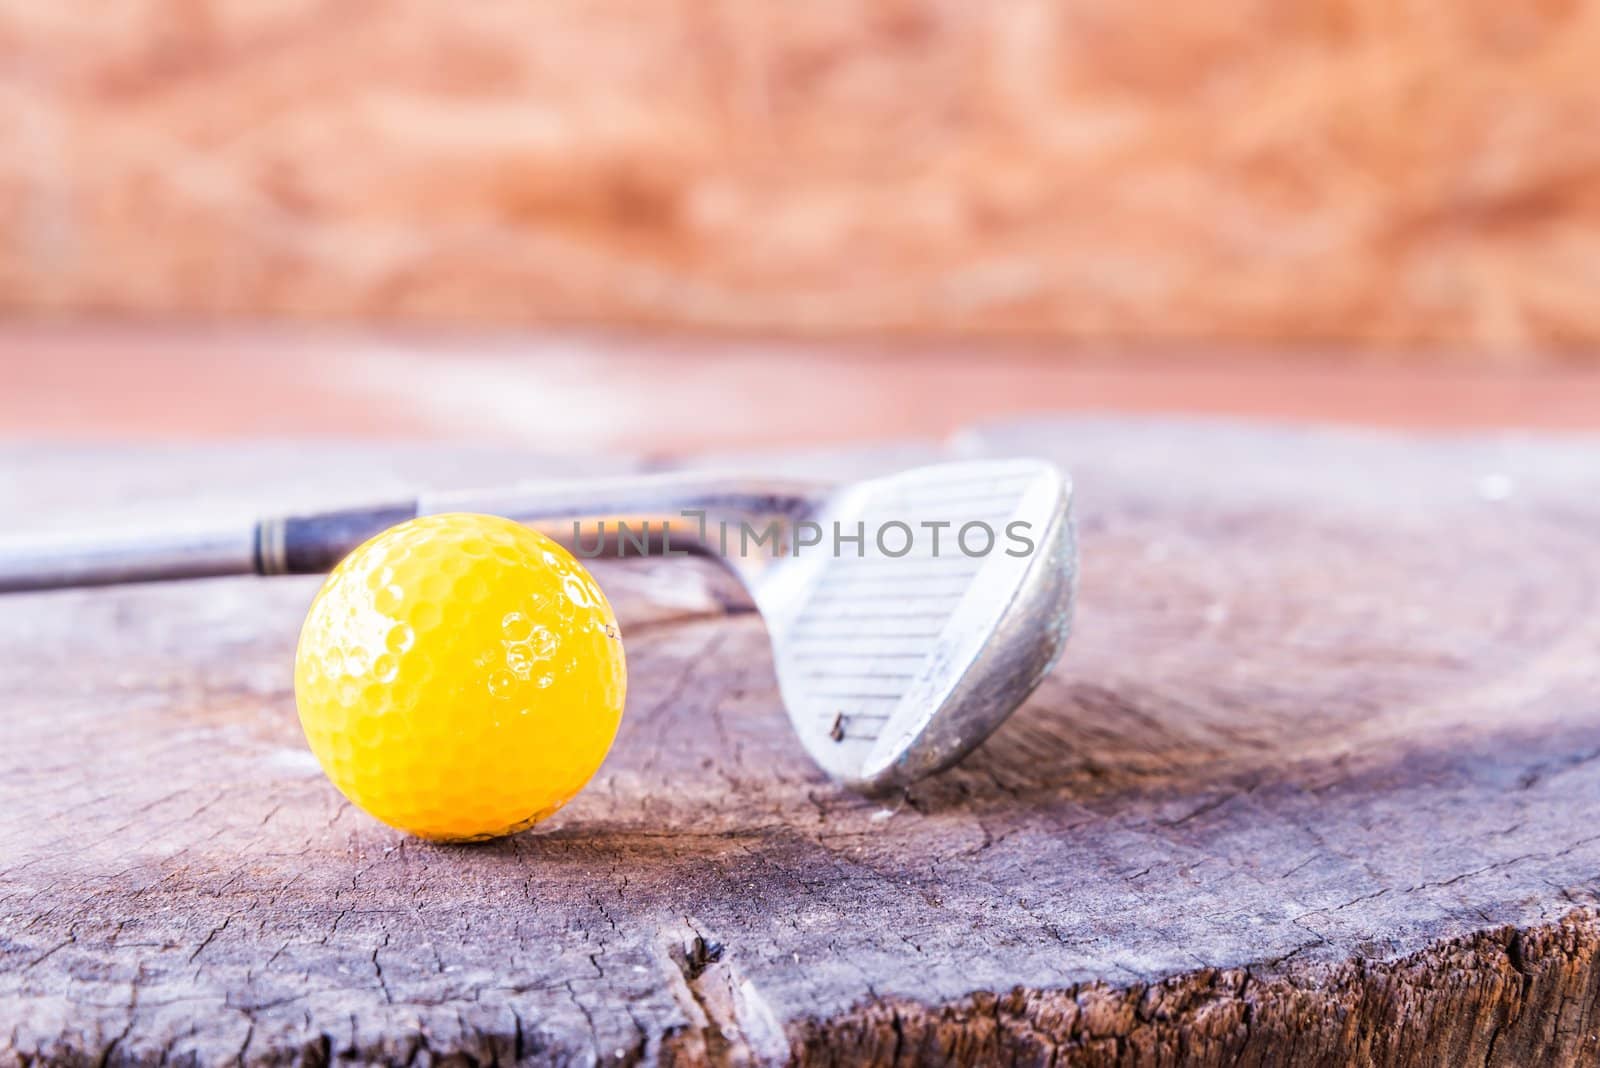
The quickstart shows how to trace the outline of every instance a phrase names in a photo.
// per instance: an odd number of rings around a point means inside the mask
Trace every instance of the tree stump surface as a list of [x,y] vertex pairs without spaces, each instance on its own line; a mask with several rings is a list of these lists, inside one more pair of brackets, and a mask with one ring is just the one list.
[[[999,733],[958,768],[892,799],[864,800],[830,783],[804,757],[781,709],[762,623],[708,563],[674,561],[596,566],[622,617],[631,677],[628,711],[611,757],[579,799],[535,831],[483,846],[432,846],[387,829],[342,801],[305,749],[293,708],[292,650],[315,580],[228,580],[17,596],[0,599],[0,1064],[447,1063],[1472,1064],[1593,1063],[1600,1038],[1600,440],[1406,437],[1327,430],[1076,420],[973,430],[952,441],[845,454],[740,458],[748,469],[859,475],[948,455],[1042,454],[1075,474],[1083,569],[1075,634],[1057,671]],[[469,448],[317,444],[131,449],[6,446],[0,453],[0,516],[6,529],[79,525],[91,516],[220,515],[383,497],[406,485],[451,486],[627,467]]]

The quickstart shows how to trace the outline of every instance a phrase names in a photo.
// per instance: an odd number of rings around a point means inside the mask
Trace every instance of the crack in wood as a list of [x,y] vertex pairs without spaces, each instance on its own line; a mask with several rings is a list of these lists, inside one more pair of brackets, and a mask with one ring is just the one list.
[[[804,760],[782,713],[762,622],[676,589],[665,613],[638,572],[600,568],[627,635],[633,701],[607,765],[569,809],[529,835],[468,848],[432,846],[389,832],[343,801],[308,764],[282,673],[315,582],[214,582],[20,597],[0,613],[0,673],[10,700],[0,782],[0,1064],[549,1063],[1192,1064],[1511,1064],[1594,1062],[1600,733],[1592,651],[1600,646],[1592,446],[1400,441],[1339,434],[1091,423],[974,438],[975,448],[1058,457],[1074,466],[1086,507],[1082,625],[1059,671],[967,762],[884,805],[840,791]],[[56,459],[44,448],[0,483],[0,512],[47,512],[89,488],[163,507],[222,475],[270,497],[283,454],[88,454]],[[1515,509],[1456,492],[1490,461],[1519,484]],[[387,449],[369,461],[330,449],[329,478],[395,477]],[[506,456],[504,476],[539,476],[537,458]]]

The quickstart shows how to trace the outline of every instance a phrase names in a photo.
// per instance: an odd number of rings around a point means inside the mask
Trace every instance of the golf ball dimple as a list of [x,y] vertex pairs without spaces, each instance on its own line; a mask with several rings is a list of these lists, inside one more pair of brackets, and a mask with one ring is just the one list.
[[308,612],[297,649],[295,689],[300,719],[311,748],[330,779],[350,801],[387,824],[435,840],[479,840],[522,830],[559,809],[593,777],[616,735],[625,699],[626,669],[619,629],[609,604],[588,571],[554,541],[511,520],[482,515],[452,514],[419,518],[394,527],[357,548],[330,574]]

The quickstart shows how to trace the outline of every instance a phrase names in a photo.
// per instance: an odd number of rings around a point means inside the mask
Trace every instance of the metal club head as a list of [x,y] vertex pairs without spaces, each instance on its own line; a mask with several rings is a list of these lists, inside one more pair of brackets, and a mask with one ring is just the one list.
[[[769,630],[783,702],[805,748],[829,775],[860,791],[875,792],[901,786],[953,764],[977,746],[1024,701],[1056,661],[1069,634],[1076,573],[1070,485],[1058,469],[1040,460],[1006,460],[940,464],[841,487],[792,524],[801,548],[745,576]],[[809,548],[803,544],[819,528],[821,541]]]

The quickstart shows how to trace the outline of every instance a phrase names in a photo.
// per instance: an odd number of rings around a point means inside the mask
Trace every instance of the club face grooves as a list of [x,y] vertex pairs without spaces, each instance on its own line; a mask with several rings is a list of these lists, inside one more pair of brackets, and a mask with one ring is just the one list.
[[[823,551],[786,561],[756,581],[755,592],[771,636],[785,706],[807,751],[832,777],[860,791],[875,792],[906,784],[952,763],[975,747],[1019,705],[1059,654],[1070,624],[1075,558],[1070,521],[1070,488],[1057,468],[1038,460],[945,463],[843,488],[820,505],[814,517],[830,534],[835,522],[852,534],[860,523],[868,533],[860,556]],[[896,556],[881,553],[872,532],[891,521],[905,524],[919,535],[911,552]],[[965,545],[954,544],[954,534],[969,523],[983,523],[996,534],[992,546],[976,527]],[[923,522],[947,523],[936,555]],[[1032,543],[1030,551],[1005,536],[1014,522]],[[888,546],[896,554],[904,538],[895,537]]]

